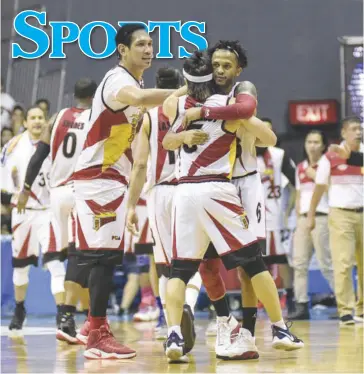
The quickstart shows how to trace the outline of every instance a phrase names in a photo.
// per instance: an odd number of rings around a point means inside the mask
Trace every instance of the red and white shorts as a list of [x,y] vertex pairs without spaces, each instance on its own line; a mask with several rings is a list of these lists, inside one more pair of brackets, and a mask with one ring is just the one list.
[[179,184],[176,188],[173,203],[173,259],[198,260],[203,258],[210,241],[212,242],[216,249],[217,253],[221,256],[240,249],[257,241],[256,237],[246,224],[246,217],[235,187],[232,183],[224,182],[207,182],[203,183],[193,183]]
[[249,220],[249,226],[258,239],[266,239],[266,227],[265,202],[264,198],[265,194],[263,185],[261,181],[260,174],[256,172],[256,174],[249,175],[235,179],[232,182],[235,186],[245,211],[247,213]]
[[74,190],[73,184],[69,184],[67,185],[61,186],[51,189],[50,197],[51,199],[51,209],[60,229],[61,243],[61,247],[64,248],[68,247],[68,244],[75,241],[74,232],[74,218],[72,213],[75,207],[75,203]]
[[177,187],[173,185],[155,185],[148,194],[147,203],[149,220],[151,229],[155,240],[154,253],[155,264],[164,264],[168,265],[171,263],[172,251],[172,218],[173,198]]
[[41,246],[41,251],[43,255],[47,253],[55,253],[60,252],[62,248],[61,246],[59,228],[54,218],[50,209],[40,210],[26,210],[25,213],[19,214],[15,207],[12,211],[12,254],[14,259],[27,261],[27,259],[33,256],[38,257],[39,255],[39,246]]
[[113,180],[97,179],[95,180],[78,180],[74,181],[75,193],[76,219],[76,248],[83,250],[124,250],[124,235],[126,215],[126,207],[127,201],[126,196],[127,186]]
[[136,213],[138,217],[138,228],[139,236],[132,235],[126,228],[124,233],[125,237],[125,252],[130,253],[135,253],[135,245],[146,245],[144,244],[154,245],[154,241],[152,235],[148,218],[147,202],[141,198],[138,202],[136,209]]

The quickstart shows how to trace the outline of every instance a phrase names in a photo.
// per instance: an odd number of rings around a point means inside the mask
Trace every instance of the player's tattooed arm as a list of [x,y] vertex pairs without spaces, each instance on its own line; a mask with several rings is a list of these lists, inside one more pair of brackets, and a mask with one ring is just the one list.
[[137,235],[138,218],[135,209],[138,201],[142,192],[143,187],[146,180],[147,172],[147,166],[150,149],[149,139],[150,131],[150,117],[148,111],[144,116],[142,128],[138,135],[137,140],[136,149],[134,157],[134,162],[130,180],[129,191],[127,205],[127,228],[132,234]]

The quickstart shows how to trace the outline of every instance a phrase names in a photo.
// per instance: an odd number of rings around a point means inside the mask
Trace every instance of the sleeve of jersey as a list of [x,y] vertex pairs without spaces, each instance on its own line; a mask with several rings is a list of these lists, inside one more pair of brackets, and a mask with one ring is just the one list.
[[331,171],[331,167],[330,162],[326,156],[325,155],[320,158],[320,159],[318,163],[318,167],[316,171],[316,174],[315,183],[321,185],[328,185]]
[[102,96],[102,100],[105,106],[114,111],[121,110],[129,105],[124,104],[119,102],[116,98],[118,93],[123,87],[128,85],[129,83],[123,84],[120,79],[120,75],[115,73],[111,75],[106,79],[102,88],[101,94]]
[[229,120],[247,119],[253,116],[257,105],[257,102],[255,98],[249,94],[242,93],[237,95],[236,100],[234,104],[221,107],[207,107],[203,106],[201,111],[203,119]]

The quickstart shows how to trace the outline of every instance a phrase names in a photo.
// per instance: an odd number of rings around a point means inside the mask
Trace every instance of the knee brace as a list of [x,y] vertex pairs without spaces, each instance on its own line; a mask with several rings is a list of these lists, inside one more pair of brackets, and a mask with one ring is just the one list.
[[62,264],[59,260],[55,260],[47,263],[45,265],[49,271],[51,275],[51,291],[53,295],[57,294],[58,293],[65,292],[64,284],[65,276],[65,269],[63,263]]
[[253,260],[253,258],[249,261],[243,264],[242,266],[245,271],[250,278],[251,278],[258,274],[267,270],[266,264],[261,256],[256,256]]
[[22,286],[23,286],[29,283],[29,272],[30,266],[27,266],[23,268],[14,268],[13,273],[13,281],[14,285],[19,287]]
[[203,285],[204,285],[209,298],[212,301],[219,300],[225,295],[226,291],[225,285],[220,273],[220,269],[221,259],[209,259],[204,261],[200,264],[199,271],[202,279]]

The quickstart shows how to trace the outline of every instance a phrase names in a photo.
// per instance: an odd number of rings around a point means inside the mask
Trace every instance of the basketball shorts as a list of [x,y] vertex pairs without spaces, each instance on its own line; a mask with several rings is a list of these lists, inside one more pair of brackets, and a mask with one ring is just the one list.
[[39,245],[43,256],[43,264],[56,259],[64,261],[65,257],[65,253],[61,251],[61,245],[59,228],[50,209],[40,210],[26,210],[25,213],[19,214],[16,209],[12,209],[12,245],[13,267],[24,267],[31,264],[37,266],[39,253]]
[[114,180],[106,180],[98,179],[94,180],[81,181],[77,180],[74,182],[75,190],[76,222],[76,248],[81,250],[96,251],[100,250],[105,251],[119,250],[124,251],[124,236],[126,213],[126,186]]
[[73,227],[74,218],[72,217],[72,213],[75,206],[74,190],[73,183],[66,185],[57,187],[51,189],[50,198],[51,196],[51,209],[56,220],[60,230],[61,246],[63,248],[67,248],[69,243],[74,242]]
[[155,242],[154,251],[154,259],[156,264],[170,265],[172,253],[172,218],[173,198],[177,187],[173,185],[155,185],[148,194],[147,201],[148,213],[150,225]]
[[261,181],[259,172],[254,174],[251,174],[244,177],[237,178],[232,181],[236,188],[240,199],[246,213],[247,213],[249,220],[249,226],[251,230],[259,240],[266,238],[265,211],[264,188]]
[[[173,202],[173,239],[172,256],[174,260],[187,260],[194,261],[202,259],[211,241],[227,267],[224,258],[235,256],[234,252],[244,252],[244,247],[252,245],[257,242],[257,238],[249,228],[247,223],[246,216],[234,185],[228,182],[206,182],[202,183],[184,183],[177,186]],[[231,262],[229,261],[229,268],[237,267],[237,263],[233,267]]]

